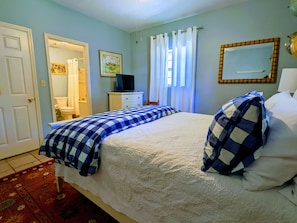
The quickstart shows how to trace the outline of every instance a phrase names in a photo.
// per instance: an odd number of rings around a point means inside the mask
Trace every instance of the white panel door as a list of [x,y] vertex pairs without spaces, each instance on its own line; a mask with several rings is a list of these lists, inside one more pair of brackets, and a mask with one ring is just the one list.
[[32,40],[30,30],[25,28],[23,29],[16,29],[16,26],[8,26],[4,23],[0,23],[0,159],[6,158],[15,155],[33,150],[38,148],[40,144],[39,126],[38,117],[36,106],[36,98],[33,81],[34,58],[31,50],[33,50],[31,42]]

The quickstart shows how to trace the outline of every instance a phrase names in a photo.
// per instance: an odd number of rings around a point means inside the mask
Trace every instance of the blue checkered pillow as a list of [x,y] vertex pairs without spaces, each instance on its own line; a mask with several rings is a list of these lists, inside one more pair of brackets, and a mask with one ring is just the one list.
[[264,104],[263,94],[254,90],[253,92],[234,98],[225,104],[215,113],[214,118],[209,128],[207,138],[204,149],[202,171],[217,172],[225,175],[229,175],[242,169],[250,164],[260,156],[263,147],[265,143],[269,128],[269,119]]

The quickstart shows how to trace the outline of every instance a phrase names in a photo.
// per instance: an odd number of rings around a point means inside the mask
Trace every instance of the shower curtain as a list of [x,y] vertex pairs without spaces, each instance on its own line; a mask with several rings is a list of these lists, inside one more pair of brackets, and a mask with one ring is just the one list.
[[78,63],[77,59],[69,59],[67,60],[68,70],[68,107],[73,107],[75,112],[75,116],[79,116],[79,89],[78,70]]

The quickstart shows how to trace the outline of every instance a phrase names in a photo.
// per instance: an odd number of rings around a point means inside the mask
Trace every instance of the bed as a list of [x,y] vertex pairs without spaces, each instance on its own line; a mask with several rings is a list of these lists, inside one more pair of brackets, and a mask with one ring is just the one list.
[[[260,222],[296,222],[297,214],[296,200],[294,177],[297,173],[296,135],[287,129],[293,135],[283,137],[278,134],[279,125],[278,120],[282,119],[290,124],[284,126],[296,132],[294,124],[292,128],[292,120],[297,120],[297,100],[290,96],[286,100],[292,99],[296,100],[296,109],[289,113],[289,118],[282,114],[286,113],[276,105],[279,100],[284,107],[284,94],[277,94],[273,99],[267,101],[267,105],[270,116],[270,133],[259,157],[251,164],[239,171],[227,175],[218,173],[214,171],[202,171],[201,169],[205,164],[205,149],[210,127],[214,120],[214,115],[175,112],[109,135],[105,137],[100,146],[100,164],[98,170],[85,176],[78,169],[57,160],[55,164],[59,185],[62,183],[61,179],[69,183],[108,213],[120,222]],[[284,138],[290,151],[283,154],[270,154],[270,148],[276,144],[274,136]],[[265,167],[256,164],[267,162],[271,164],[270,158],[276,163],[276,167],[267,166],[275,169],[273,177],[265,175]],[[43,145],[40,150],[40,154],[55,157],[52,153],[47,152]],[[52,128],[58,128],[64,123],[55,123]],[[164,106],[144,106],[144,108],[158,108]],[[276,117],[272,112],[275,107]],[[284,162],[289,159],[289,166]],[[290,173],[284,174],[284,169]]]

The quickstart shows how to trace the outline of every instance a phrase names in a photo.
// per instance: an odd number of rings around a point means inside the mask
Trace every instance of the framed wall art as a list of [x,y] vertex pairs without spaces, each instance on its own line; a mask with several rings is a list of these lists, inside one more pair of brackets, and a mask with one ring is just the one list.
[[117,73],[122,73],[122,55],[117,53],[109,52],[107,51],[99,50],[99,55],[100,71],[100,75],[104,77],[115,77]]
[[67,64],[57,63],[51,63],[51,73],[57,75],[65,75],[67,74],[66,65]]

